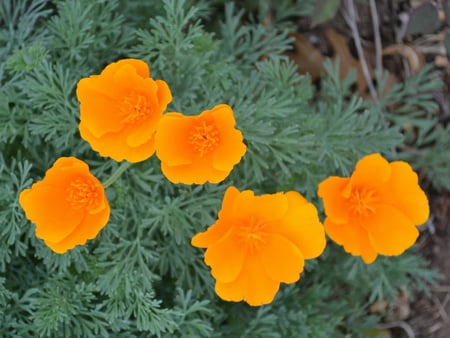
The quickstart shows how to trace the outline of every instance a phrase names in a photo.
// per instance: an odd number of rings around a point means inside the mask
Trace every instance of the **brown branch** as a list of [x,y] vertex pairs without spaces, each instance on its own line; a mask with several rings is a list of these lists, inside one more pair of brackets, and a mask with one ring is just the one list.
[[377,104],[379,104],[379,101],[377,93],[374,87],[366,61],[364,57],[361,41],[359,33],[356,22],[356,17],[355,8],[353,0],[347,0],[346,3],[347,11],[348,15],[345,15],[345,20],[346,18],[347,23],[350,27],[354,41],[358,56],[365,79],[367,83],[370,94],[373,100]]

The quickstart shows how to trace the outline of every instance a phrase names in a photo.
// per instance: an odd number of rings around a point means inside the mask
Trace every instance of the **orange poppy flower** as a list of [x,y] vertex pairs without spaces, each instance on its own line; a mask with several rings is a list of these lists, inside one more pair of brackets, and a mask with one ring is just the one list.
[[155,140],[157,157],[161,160],[161,169],[166,178],[173,183],[196,184],[202,184],[208,181],[212,183],[218,183],[224,180],[246,152],[246,146],[243,142],[243,134],[235,128],[235,120],[232,109],[227,104],[220,104],[211,109],[207,110],[196,116],[185,116],[179,113],[167,113],[160,120]]
[[124,59],[107,66],[100,74],[81,79],[78,83],[76,92],[80,105],[80,120],[79,129],[81,137],[89,143],[93,149],[103,156],[108,156],[117,161],[126,160],[130,162],[138,162],[149,158],[154,152],[154,136],[159,119],[172,99],[171,91],[165,81],[150,79],[150,70],[145,62],[135,59]]
[[419,234],[416,226],[424,223],[429,217],[429,207],[427,197],[418,184],[418,177],[409,164],[402,161],[388,162],[379,154],[371,154],[359,160],[353,173],[350,178],[330,177],[320,183],[318,190],[318,194],[323,200],[326,216],[324,224],[326,232],[331,239],[343,247],[349,253],[356,256],[361,256],[365,263],[370,264],[375,260],[378,254],[389,256],[399,255],[414,244]]
[[192,239],[192,245],[198,247],[207,249],[205,253],[205,263],[211,267],[211,273],[216,280],[215,291],[223,299],[229,301],[245,301],[254,307],[272,302],[279,288],[281,282],[289,284],[298,281],[304,266],[304,260],[317,257],[322,253],[326,245],[324,229],[319,221],[316,208],[297,192],[292,191],[285,193],[267,194],[256,197],[250,189],[240,192],[234,187],[229,187],[225,193],[218,219],[207,231],[196,235]]
[[44,241],[46,245],[56,253],[63,253],[77,245],[83,245],[87,240],[95,237],[108,221],[110,213],[110,208],[100,181],[89,172],[89,167],[85,162],[73,157],[63,157],[58,159],[48,171],[42,181],[33,184],[31,188],[23,190],[20,194],[19,199],[20,204],[24,210],[27,218],[36,225],[36,236]]

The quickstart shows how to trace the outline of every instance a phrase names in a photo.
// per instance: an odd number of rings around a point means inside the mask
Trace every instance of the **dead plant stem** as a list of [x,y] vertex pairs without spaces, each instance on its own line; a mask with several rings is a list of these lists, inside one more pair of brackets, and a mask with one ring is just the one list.
[[382,46],[380,34],[380,29],[379,18],[376,5],[375,0],[369,0],[373,27],[374,37],[375,51],[376,73],[377,77],[381,78],[383,70],[382,59]]
[[378,105],[379,101],[378,96],[373,84],[366,61],[364,56],[360,37],[356,22],[356,16],[354,2],[353,0],[347,0],[346,4],[348,15],[346,18],[347,23],[350,27],[354,41],[360,63],[362,68],[363,74],[367,83],[370,94],[374,102]]

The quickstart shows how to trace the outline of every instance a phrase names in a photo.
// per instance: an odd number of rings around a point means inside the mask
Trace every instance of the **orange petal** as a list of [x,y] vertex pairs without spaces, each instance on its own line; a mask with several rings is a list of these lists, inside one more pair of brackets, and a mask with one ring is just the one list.
[[232,227],[232,225],[226,221],[233,221],[233,214],[229,213],[233,209],[234,201],[240,193],[238,189],[233,186],[229,186],[226,191],[223,198],[221,210],[219,211],[219,215],[218,219],[215,224],[209,227],[206,232],[199,233],[192,238],[191,243],[194,247],[206,248],[220,240]]
[[110,213],[110,209],[108,203],[105,198],[105,202],[103,205],[105,206],[102,211],[92,215],[87,215],[85,219],[77,226],[75,230],[62,240],[55,243],[45,238],[44,240],[47,246],[57,253],[61,254],[73,248],[78,245],[82,245],[86,243],[86,241],[95,238],[99,232],[107,223],[109,219]]
[[125,139],[125,143],[129,146],[133,148],[138,147],[152,140],[154,141],[156,130],[157,122],[147,119],[142,121],[136,125],[132,125],[122,132],[117,134],[123,134]]
[[170,89],[168,85],[165,81],[161,80],[156,80],[155,82],[158,88],[157,92],[158,102],[158,103],[162,110],[160,111],[165,111],[167,107],[167,106],[172,100],[172,95]]
[[261,263],[256,257],[248,257],[245,261],[242,270],[237,279],[229,283],[223,283],[219,281],[216,281],[215,290],[219,297],[225,300],[236,301],[245,300],[249,305],[258,306],[272,302],[279,288],[280,283],[269,278],[261,265]]
[[231,107],[225,104],[216,105],[213,109],[204,113],[205,116],[211,115],[219,131],[221,140],[219,146],[215,149],[213,158],[214,168],[221,170],[226,170],[231,171],[234,165],[239,162],[246,151],[246,147],[243,141],[243,136],[241,132],[235,128],[235,119]]
[[350,180],[351,179],[338,177],[333,176],[328,178],[324,180],[319,184],[318,191],[318,195],[322,198],[326,215],[334,221],[332,222],[343,223],[347,222],[349,215],[349,210],[348,201],[343,195],[344,190],[347,186]]
[[319,220],[317,211],[313,204],[307,202],[299,193],[292,191],[285,194],[289,202],[289,210],[280,222],[275,221],[269,231],[274,233],[277,232],[293,243],[299,248],[304,259],[310,259],[318,257],[324,250],[326,245],[325,232],[323,227]]
[[260,252],[262,264],[268,276],[275,281],[278,281],[286,283],[292,283],[298,281],[300,278],[300,274],[303,270],[304,266],[304,259],[299,249],[292,242],[277,234],[271,234],[267,239],[264,249]]
[[411,220],[414,225],[420,225],[426,222],[429,216],[429,205],[427,197],[423,190],[420,187],[418,183],[418,177],[409,164],[405,162],[397,161],[391,163],[392,174],[389,181],[379,189],[380,198],[384,203],[392,206],[398,209]]
[[372,246],[363,246],[362,249],[361,257],[365,264],[369,264],[373,263],[376,259],[378,255],[376,251],[374,250]]
[[246,152],[247,148],[243,142],[243,138],[242,134],[239,130],[234,129],[226,131],[221,131],[220,134],[222,139],[219,145],[215,150],[213,156],[213,164],[216,169],[222,170],[231,171],[236,164],[239,163],[242,158]]
[[149,89],[148,86],[149,80],[151,80],[152,86],[150,93],[156,96],[156,92],[157,88],[155,83],[154,85],[154,81],[149,78],[144,78],[139,75],[136,70],[132,65],[126,64],[117,70],[112,77],[113,83],[109,83],[109,87],[114,87],[124,95],[131,94],[129,93],[133,91],[140,92],[145,92]]
[[108,133],[99,138],[94,137],[84,125],[80,123],[79,128],[81,137],[89,143],[92,148],[102,156],[111,158],[119,162],[125,160],[132,162],[139,162],[147,159],[152,156],[155,150],[154,145],[154,137],[150,138],[146,143],[136,147],[130,147],[126,142],[126,136],[119,133]]
[[[123,81],[119,80],[116,84],[115,75],[125,67],[129,73],[134,74],[143,79],[149,78],[150,74],[149,69],[147,64],[141,60],[135,59],[124,59],[107,65],[100,75],[93,75],[87,78],[84,78],[79,81],[77,87],[77,97],[80,102],[92,99],[99,94],[102,94],[106,96],[110,99],[115,100],[124,95],[128,94],[130,89],[130,84],[127,80]],[[97,93],[93,97],[90,95],[86,95],[86,90]]]
[[202,248],[206,248],[216,243],[228,233],[232,228],[225,222],[218,220],[215,224],[211,225],[207,230],[207,231],[196,234],[191,240],[191,244],[196,247]]
[[388,256],[399,255],[414,244],[419,234],[419,232],[410,219],[405,216],[400,210],[388,205],[379,205],[373,217],[367,218],[364,226],[367,230],[372,245],[378,253]]
[[256,256],[250,256],[246,261],[242,270],[242,274],[238,277],[246,281],[246,290],[244,295],[244,299],[250,306],[259,306],[271,303],[275,297],[281,283],[270,278],[266,273],[260,262]]
[[[116,63],[119,69],[125,65],[129,65],[133,67],[138,75],[143,78],[147,78],[150,77],[150,70],[147,64],[143,61],[139,59],[127,58],[129,59],[124,59],[120,60]],[[108,68],[109,66],[105,67]]]
[[355,256],[362,256],[364,261],[368,264],[374,261],[377,255],[377,254],[370,241],[368,233],[360,225],[348,223],[346,224],[336,224],[327,218],[324,223],[325,230],[329,237],[338,244],[342,245],[345,251]]
[[62,239],[72,232],[81,222],[85,213],[72,209],[66,202],[67,195],[65,191],[66,182],[61,182],[56,186],[48,186],[45,182],[41,182],[34,183],[31,189],[27,189],[22,192],[19,197],[19,201],[21,206],[24,210],[27,218],[36,225],[36,237],[53,241],[58,241]]
[[357,162],[356,167],[352,175],[351,179],[352,185],[356,187],[360,187],[375,188],[382,184],[386,183],[389,179],[391,174],[391,168],[389,162],[385,159],[379,154],[375,153],[364,157]]
[[214,277],[216,279],[224,283],[230,282],[236,279],[243,265],[245,254],[243,246],[235,240],[235,237],[230,234],[228,234],[219,241],[209,246],[205,254],[205,263],[211,267],[211,273]]
[[216,280],[215,287],[215,291],[218,296],[222,299],[226,301],[231,301],[238,302],[243,300],[245,292],[246,284],[240,280],[236,280],[229,283],[224,283]]
[[168,166],[173,166],[189,164],[193,162],[194,157],[194,153],[189,142],[189,131],[191,130],[194,119],[191,117],[184,116],[179,113],[168,113],[163,115],[158,124],[158,130],[155,137],[156,154],[159,159]]
[[218,218],[222,220],[229,219],[233,219],[235,215],[234,213],[233,213],[235,200],[241,193],[237,188],[233,186],[229,186],[226,190],[223,199],[221,209],[218,214]]
[[105,77],[112,76],[119,70],[123,67],[127,65],[133,67],[136,72],[141,78],[146,78],[150,76],[150,70],[148,66],[143,60],[137,59],[128,58],[126,59],[122,59],[115,62],[111,63],[105,67],[101,73],[101,75]]
[[173,183],[194,184],[203,184],[207,182],[214,183],[219,183],[225,179],[228,176],[229,172],[225,171],[220,171],[213,168],[208,158],[199,158],[191,164],[171,166],[168,165],[164,162],[161,163],[161,169],[166,178]]
[[106,97],[110,100],[116,100],[126,94],[126,92],[123,92],[122,87],[112,86],[113,80],[113,76],[108,76],[92,75],[89,77],[83,78],[78,82],[76,90],[76,94],[78,101],[82,103],[91,99],[93,94],[95,97],[99,95]]
[[255,217],[266,222],[280,219],[285,215],[288,210],[288,201],[286,197],[283,193],[270,194],[266,194],[259,196],[254,196],[253,191],[245,190],[235,200],[233,211],[234,214],[239,215],[241,219],[248,219],[252,217]]
[[88,126],[92,134],[99,137],[108,132],[115,132],[124,128],[120,114],[119,107],[119,101],[115,99],[112,99],[98,92],[90,86],[84,84],[91,79],[82,79],[78,84],[77,91],[77,95],[80,102],[80,120],[84,124]]

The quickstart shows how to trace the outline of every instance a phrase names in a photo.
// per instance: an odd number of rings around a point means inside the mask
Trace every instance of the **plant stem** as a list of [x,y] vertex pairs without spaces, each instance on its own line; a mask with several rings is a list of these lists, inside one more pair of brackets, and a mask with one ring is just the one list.
[[378,96],[373,84],[364,55],[360,37],[356,22],[356,17],[354,1],[352,0],[346,0],[347,7],[347,11],[348,15],[345,18],[352,32],[353,38],[361,66],[370,94],[372,98],[377,106],[379,102]]
[[104,189],[108,188],[111,185],[122,175],[122,173],[126,171],[132,164],[132,163],[124,161],[120,165],[117,169],[103,184]]

